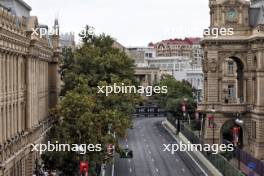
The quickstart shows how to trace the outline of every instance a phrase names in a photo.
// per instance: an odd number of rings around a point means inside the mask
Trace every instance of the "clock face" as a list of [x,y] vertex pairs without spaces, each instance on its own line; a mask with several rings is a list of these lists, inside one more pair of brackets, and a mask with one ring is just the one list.
[[235,9],[231,9],[227,12],[227,16],[228,20],[233,22],[236,21],[237,17],[237,13]]

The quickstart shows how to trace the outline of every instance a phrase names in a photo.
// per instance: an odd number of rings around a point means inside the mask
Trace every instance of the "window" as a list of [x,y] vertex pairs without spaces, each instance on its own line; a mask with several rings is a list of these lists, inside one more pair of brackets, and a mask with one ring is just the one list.
[[168,64],[168,70],[174,70],[174,67],[173,69],[174,65],[172,64]]
[[155,68],[156,67],[155,64],[150,64],[150,68]]
[[234,85],[228,85],[228,96],[231,97],[235,97],[235,89]]
[[234,73],[234,63],[230,61],[228,63],[228,73],[229,75]]
[[151,53],[149,53],[149,58],[152,58],[153,56],[153,54]]
[[257,136],[256,131],[256,121],[253,121],[253,119],[251,124],[252,128],[251,126],[252,132],[252,138],[255,139],[256,139]]
[[167,64],[162,64],[161,68],[163,69],[167,69]]
[[153,57],[152,53],[145,53],[145,57],[148,58],[152,58]]

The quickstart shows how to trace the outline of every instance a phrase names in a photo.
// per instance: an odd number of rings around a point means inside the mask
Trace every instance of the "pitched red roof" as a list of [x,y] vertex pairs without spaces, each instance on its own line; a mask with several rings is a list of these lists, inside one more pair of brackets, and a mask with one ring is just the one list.
[[200,42],[201,38],[190,38],[180,39],[176,38],[174,39],[163,40],[160,42],[156,43],[156,45],[159,44],[164,43],[162,44],[171,45],[184,45],[182,44],[191,45],[196,44]]

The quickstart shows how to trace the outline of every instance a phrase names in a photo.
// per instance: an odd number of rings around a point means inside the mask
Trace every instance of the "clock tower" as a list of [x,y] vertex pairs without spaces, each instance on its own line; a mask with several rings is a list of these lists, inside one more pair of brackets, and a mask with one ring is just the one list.
[[[201,43],[204,51],[203,69],[204,75],[204,97],[203,102],[198,107],[198,111],[206,115],[206,119],[203,128],[203,139],[209,143],[222,143],[226,141],[234,142],[232,131],[233,128],[240,128],[238,136],[238,140],[239,147],[251,154],[259,159],[264,159],[264,0],[209,0],[210,14],[210,23],[209,30],[218,29],[220,32],[227,28],[233,30],[232,35],[223,35],[213,36],[213,34],[205,35]],[[211,124],[212,116],[214,116],[213,129],[208,125]]]
[[235,31],[240,31],[240,35],[242,31],[246,32],[249,28],[249,14],[250,4],[248,1],[242,0],[210,0],[210,11],[211,19],[210,26],[211,28],[218,27],[218,28],[225,27],[230,27],[234,28]]

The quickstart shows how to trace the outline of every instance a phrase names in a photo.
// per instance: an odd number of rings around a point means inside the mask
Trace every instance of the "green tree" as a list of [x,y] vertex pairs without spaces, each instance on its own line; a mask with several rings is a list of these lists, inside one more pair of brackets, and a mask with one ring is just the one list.
[[161,107],[171,114],[173,114],[173,116],[168,116],[168,120],[171,121],[175,122],[175,118],[178,117],[182,117],[182,112],[181,108],[183,103],[185,103],[187,108],[188,113],[193,120],[194,118],[194,114],[196,106],[196,104],[194,100],[192,89],[192,87],[190,83],[184,80],[183,81],[179,81],[175,80],[175,78],[169,75],[165,75],[159,84],[159,86],[167,86],[168,89],[168,93],[164,95],[165,94],[159,94],[155,95],[155,97],[158,101]]
[[[140,101],[139,95],[131,94],[111,94],[107,96],[97,93],[98,89],[97,86],[111,85],[115,83],[120,85],[123,83],[130,85],[136,84],[133,67],[133,60],[127,56],[124,52],[112,47],[114,40],[109,36],[102,34],[98,36],[94,35],[87,35],[83,36],[83,42],[82,46],[73,51],[69,49],[63,49],[63,60],[61,68],[62,79],[64,84],[61,94],[62,98],[58,107],[53,114],[57,117],[57,121],[50,133],[49,140],[55,143],[57,141],[63,144],[102,144],[103,151],[97,152],[88,152],[82,155],[78,155],[77,152],[50,152],[43,155],[43,159],[49,169],[57,169],[63,172],[63,175],[70,176],[75,175],[78,171],[78,163],[80,159],[89,160],[90,170],[90,174],[95,174],[96,167],[106,161],[110,161],[110,157],[106,158],[106,148],[107,144],[114,144],[118,147],[118,142],[109,132],[114,133],[118,136],[125,136],[127,128],[131,127],[131,114],[134,110],[135,105]],[[90,30],[88,26],[83,30]]]

